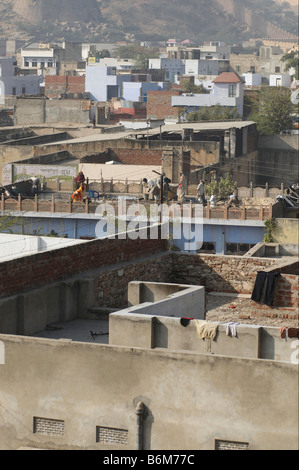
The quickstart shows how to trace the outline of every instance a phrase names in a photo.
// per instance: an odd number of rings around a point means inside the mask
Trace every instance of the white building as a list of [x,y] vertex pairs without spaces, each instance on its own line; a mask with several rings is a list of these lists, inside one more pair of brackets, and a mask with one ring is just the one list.
[[255,73],[249,72],[247,73],[243,73],[242,76],[244,78],[245,82],[245,86],[260,86],[262,83],[262,77],[260,73]]
[[59,47],[48,44],[36,44],[34,43],[22,48],[20,53],[19,66],[22,70],[30,72],[33,71],[38,74],[41,75],[45,73],[50,74],[55,74],[58,66],[59,60]]
[[206,107],[218,105],[231,108],[236,108],[241,117],[243,116],[244,86],[245,80],[233,72],[224,72],[215,79],[213,81],[213,88],[209,94],[185,94],[172,97],[172,106],[185,107],[188,112],[196,110],[202,107]]
[[284,74],[270,74],[269,79],[269,86],[274,86],[279,87],[277,86],[290,87],[291,85],[291,78],[290,74],[286,73]]
[[123,93],[122,86],[123,82],[130,82],[132,77],[128,74],[117,74],[116,67],[106,67],[95,64],[93,65],[89,65],[86,67],[85,86],[85,91],[90,93],[91,99],[102,102],[108,101],[115,97],[117,98],[121,98]]
[[169,81],[174,83],[180,75],[185,75],[185,65],[184,61],[180,59],[160,58],[154,58],[149,60],[149,69],[158,69],[165,70],[165,80]]
[[[136,67],[134,61],[130,59],[121,59],[110,57],[106,58],[102,58],[97,61],[98,66],[111,67],[115,67],[117,71],[122,72],[129,72],[134,68]],[[92,64],[92,57],[90,57],[88,62],[91,66]]]
[[17,75],[16,70],[16,59],[14,58],[0,57],[0,100],[3,101],[4,96],[35,95],[39,94],[41,92],[40,88],[42,83],[42,77],[35,75]]

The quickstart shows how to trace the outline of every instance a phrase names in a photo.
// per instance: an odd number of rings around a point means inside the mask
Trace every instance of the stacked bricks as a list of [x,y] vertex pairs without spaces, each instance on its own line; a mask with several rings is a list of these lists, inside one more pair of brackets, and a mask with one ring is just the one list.
[[148,91],[147,98],[147,118],[157,119],[174,118],[178,118],[178,109],[172,106],[172,96],[179,96],[181,93],[178,91]]
[[65,76],[47,75],[45,78],[45,95],[50,98],[59,98],[62,93],[85,93],[85,76]]
[[276,283],[273,304],[272,306],[252,302],[255,310],[251,311],[253,315],[260,315],[273,318],[280,318],[299,319],[299,300],[298,293],[299,287],[298,282],[299,276],[292,274],[281,274]]
[[121,263],[135,260],[159,253],[164,252],[167,247],[167,240],[159,239],[150,239],[149,232],[146,239],[138,238],[135,240],[128,237],[125,239],[112,238],[98,239],[51,251],[38,253],[30,256],[22,257],[5,262],[0,263],[0,298],[19,293],[26,289],[35,288],[85,273],[91,270],[95,270]]

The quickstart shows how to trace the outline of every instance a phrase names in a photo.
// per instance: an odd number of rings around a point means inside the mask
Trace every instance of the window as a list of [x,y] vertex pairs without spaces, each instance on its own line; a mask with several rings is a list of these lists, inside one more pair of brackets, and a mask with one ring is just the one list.
[[105,427],[101,426],[97,426],[96,429],[96,442],[103,443],[101,444],[120,445],[127,445],[128,443],[128,430],[115,428]]
[[216,243],[214,242],[203,242],[201,248],[198,250],[196,251],[199,253],[208,253],[215,254],[216,252]]
[[62,420],[50,419],[46,418],[34,417],[33,420],[33,432],[39,434],[55,436],[63,436],[64,434],[64,421]]
[[51,61],[48,62],[48,67],[51,68],[53,67],[53,62]]
[[25,67],[29,67],[29,63],[26,59],[25,63]]
[[34,60],[32,62],[32,67],[37,67],[37,62],[38,61]]
[[233,255],[242,256],[246,253],[254,246],[256,246],[254,244],[242,243],[226,243],[226,254],[229,255]]
[[26,88],[24,87],[22,87],[22,94],[24,95],[26,92]]
[[275,73],[280,73],[280,66],[275,66]]
[[236,71],[239,72],[241,72],[241,66],[239,65],[236,66]]
[[16,93],[16,87],[13,87],[12,90],[12,95],[14,95],[15,97]]
[[229,84],[229,97],[236,97],[236,95],[237,85],[235,84]]
[[239,450],[237,451],[244,450],[248,450],[248,448],[249,444],[246,442],[230,441],[222,440],[215,440],[215,450]]

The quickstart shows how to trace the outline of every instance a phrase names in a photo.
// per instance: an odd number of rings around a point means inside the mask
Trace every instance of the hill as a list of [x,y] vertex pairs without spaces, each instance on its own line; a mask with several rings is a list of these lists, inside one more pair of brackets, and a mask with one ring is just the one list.
[[189,39],[197,43],[207,40],[221,40],[230,44],[238,43],[251,37],[264,37],[289,38],[297,34],[298,18],[287,2],[268,0],[187,0],[183,2],[176,0],[83,0],[59,0],[0,0],[0,35],[12,38],[31,39],[105,42],[150,40],[155,41],[164,41],[170,38]]

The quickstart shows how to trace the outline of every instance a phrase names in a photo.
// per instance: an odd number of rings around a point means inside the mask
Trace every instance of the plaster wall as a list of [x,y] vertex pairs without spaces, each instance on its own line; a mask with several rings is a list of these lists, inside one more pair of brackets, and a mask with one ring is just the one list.
[[[282,362],[202,354],[191,352],[160,349],[148,349],[81,343],[64,340],[59,341],[6,335],[0,335],[5,347],[5,364],[0,366],[0,448],[5,449],[15,449],[25,446],[48,449],[136,450],[137,427],[136,422],[136,405],[141,401],[145,404],[146,412],[144,423],[143,448],[150,450],[215,450],[215,438],[248,443],[250,450],[298,450],[298,365]],[[96,425],[128,430],[127,445],[117,446],[96,442]],[[34,432],[33,425],[34,416],[63,421],[64,429],[62,435],[44,435]],[[283,409],[283,420],[281,415],[282,403],[288,403]],[[16,387],[16,380],[23,385]]]
[[128,288],[128,305],[136,308],[130,308],[130,312],[134,312],[147,315],[172,316],[178,317],[192,315],[196,318],[204,318],[205,312],[205,296],[203,287],[163,283],[135,281],[129,283]]
[[178,351],[190,351],[202,354],[214,354],[232,357],[275,360],[277,361],[294,362],[297,356],[294,350],[296,346],[296,340],[286,337],[282,340],[279,327],[267,327],[238,323],[236,325],[236,337],[226,333],[227,322],[217,322],[217,332],[215,340],[203,339],[198,338],[197,333],[195,319],[191,319],[187,326],[182,326],[178,317],[162,315],[157,302],[156,307],[156,314],[149,315],[142,313],[143,303],[138,314],[133,308],[112,313],[109,317],[109,344],[130,347],[153,348],[163,348]]

